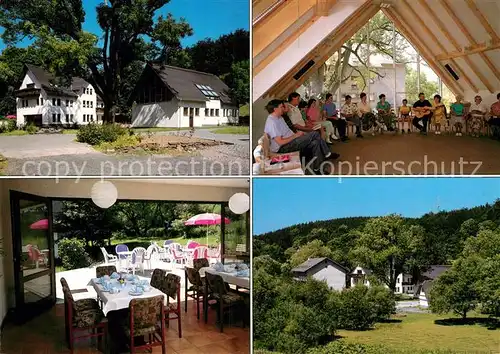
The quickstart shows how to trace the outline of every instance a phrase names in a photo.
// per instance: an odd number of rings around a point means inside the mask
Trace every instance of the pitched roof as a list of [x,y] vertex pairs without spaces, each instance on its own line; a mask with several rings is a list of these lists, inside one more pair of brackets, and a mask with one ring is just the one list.
[[[278,1],[280,6],[265,7],[254,5],[255,21],[253,25],[254,40],[253,61],[253,103],[259,98],[269,96],[282,97],[298,87],[321,67],[326,59],[341,48],[345,41],[357,32],[380,10],[393,22],[398,30],[420,53],[422,57],[450,89],[456,94],[486,90],[494,92],[500,90],[500,29],[498,25],[499,1],[468,1],[462,0],[439,2],[431,8],[429,2],[384,0],[385,5],[381,10],[382,0],[354,0],[350,1],[325,1],[320,16],[315,8],[315,2],[310,2],[303,7],[299,16],[289,16],[280,23],[285,30],[276,31],[271,21],[263,21],[264,18],[286,13],[294,7],[293,2]],[[459,76],[456,80],[448,70],[447,65]],[[292,78],[300,72],[303,74],[296,80]],[[279,51],[272,49],[282,47]],[[312,60],[311,66],[306,64]]]
[[312,269],[313,268],[324,262],[328,263],[332,265],[346,273],[350,273],[349,270],[340,264],[330,259],[325,257],[320,257],[322,258],[310,258],[306,261],[298,266],[292,269],[292,272],[297,273],[305,273]]
[[426,278],[430,280],[436,279],[440,275],[451,267],[450,265],[431,265],[427,271],[423,273],[422,272],[422,277]]
[[231,104],[232,102],[229,96],[229,87],[219,78],[215,75],[208,73],[188,69],[152,63],[147,64],[155,71],[158,76],[179,100],[194,101],[207,101],[208,99],[196,85],[202,85],[210,87],[220,98],[221,102],[228,104]]
[[58,95],[61,95],[73,97],[78,97],[71,89],[63,87],[58,87],[52,84],[53,80],[56,79],[54,75],[40,67],[29,64],[25,64],[26,69],[30,71],[35,77],[45,91]]

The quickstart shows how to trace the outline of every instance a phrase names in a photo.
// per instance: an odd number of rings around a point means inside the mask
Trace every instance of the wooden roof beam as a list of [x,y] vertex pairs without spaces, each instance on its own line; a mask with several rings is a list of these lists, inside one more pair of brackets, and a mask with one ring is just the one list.
[[491,44],[485,43],[478,43],[474,45],[462,48],[461,50],[438,55],[437,54],[436,59],[440,61],[457,58],[475,54],[483,53],[489,51],[493,50],[500,49],[500,41],[496,42],[492,42]]
[[[470,33],[463,23],[458,17],[453,10],[450,4],[450,0],[441,0],[441,4],[447,11],[461,31],[467,38],[471,45],[476,46],[478,44],[474,38]],[[489,68],[493,73],[498,80],[500,80],[500,73],[499,71],[492,62],[486,55],[483,50],[478,53]]]
[[[414,14],[413,15],[428,37],[439,46],[440,50],[444,53],[448,52],[447,51],[443,44],[439,40],[434,33],[430,31],[426,24],[420,16],[418,12],[413,9],[406,0],[401,0],[400,3],[407,7],[408,11]],[[468,85],[476,91],[477,91],[477,88],[467,75],[465,74],[454,60],[449,61],[457,68],[455,69],[460,69],[461,76]]]
[[497,33],[477,6],[473,0],[466,0],[466,2],[469,7],[482,25],[489,34],[492,40],[496,41],[500,40],[500,39]]
[[431,51],[427,48],[425,43],[423,43],[421,38],[413,35],[413,30],[409,27],[407,22],[403,22],[399,20],[400,16],[392,9],[384,9],[383,12],[396,26],[400,32],[420,53],[424,59],[436,74],[440,76],[443,81],[454,94],[463,94],[464,90],[457,81],[452,80],[447,73],[440,65],[438,61],[434,59],[434,56]]
[[[439,18],[432,10],[425,0],[418,0],[419,4],[423,7],[436,24],[442,33],[444,34],[448,41],[452,43],[456,50],[460,50],[461,48],[460,46],[453,36],[448,31],[443,23]],[[480,80],[486,87],[492,94],[494,91],[493,87],[487,78],[478,70],[477,66],[473,63],[469,57],[465,56],[464,59],[467,64],[473,72]],[[473,85],[474,91],[478,92],[477,86]]]
[[279,7],[275,9],[264,18],[253,25],[252,32],[252,54],[254,58],[283,33],[301,17],[317,4],[317,0],[288,0],[279,4]]
[[[326,61],[341,45],[356,33],[357,24],[367,22],[377,12],[379,8],[373,5],[372,0],[368,0],[353,13],[349,18],[324,40],[317,46],[285,75],[282,80],[265,93],[265,95],[276,97],[282,97],[288,94],[290,90],[300,87],[306,79]],[[310,59],[315,60],[315,65],[309,69],[307,73],[298,80],[293,79],[294,74],[300,70]]]

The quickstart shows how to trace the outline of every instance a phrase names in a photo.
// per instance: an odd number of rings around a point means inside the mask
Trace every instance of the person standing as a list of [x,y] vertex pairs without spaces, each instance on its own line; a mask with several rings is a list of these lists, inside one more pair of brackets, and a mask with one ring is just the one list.
[[456,136],[462,136],[462,132],[465,121],[464,119],[465,107],[463,103],[462,102],[462,98],[459,94],[456,97],[456,102],[453,103],[450,108],[451,108],[451,115],[452,123],[455,127],[456,131]]
[[413,124],[420,132],[422,134],[427,135],[427,129],[428,123],[432,115],[431,109],[433,105],[429,101],[425,99],[425,94],[420,92],[419,96],[419,100],[414,103],[413,108],[414,116],[413,120]]

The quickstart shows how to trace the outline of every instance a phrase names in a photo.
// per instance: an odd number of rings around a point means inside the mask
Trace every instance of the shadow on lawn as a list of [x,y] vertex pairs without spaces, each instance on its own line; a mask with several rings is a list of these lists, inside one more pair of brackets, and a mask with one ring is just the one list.
[[435,320],[434,323],[438,325],[449,326],[477,325],[481,326],[486,327],[491,330],[495,330],[500,328],[500,321],[494,318],[477,318],[473,317],[464,319],[460,318],[449,318],[445,319]]
[[403,321],[400,319],[387,319],[383,320],[379,320],[378,323],[385,323],[389,324],[400,323]]

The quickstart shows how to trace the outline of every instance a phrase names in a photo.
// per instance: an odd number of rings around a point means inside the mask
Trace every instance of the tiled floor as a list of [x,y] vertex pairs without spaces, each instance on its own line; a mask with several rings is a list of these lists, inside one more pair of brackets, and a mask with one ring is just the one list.
[[[166,349],[168,354],[197,354],[201,353],[220,354],[246,354],[250,353],[249,344],[249,328],[242,328],[240,323],[230,325],[226,324],[221,334],[215,324],[216,314],[214,310],[209,310],[208,323],[204,323],[203,319],[197,320],[195,304],[190,300],[187,313],[182,312],[182,322],[183,338],[178,338],[177,322],[172,320],[167,331]],[[69,353],[64,340],[64,306],[59,304],[50,311],[34,319],[22,326],[6,325],[1,337],[0,354],[56,354]],[[82,341],[76,343],[75,354],[91,354],[100,353],[96,348],[96,344],[89,341]],[[156,347],[152,353],[161,353],[161,347]]]

